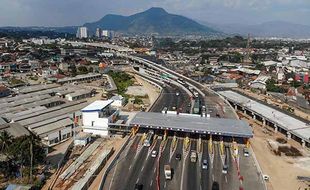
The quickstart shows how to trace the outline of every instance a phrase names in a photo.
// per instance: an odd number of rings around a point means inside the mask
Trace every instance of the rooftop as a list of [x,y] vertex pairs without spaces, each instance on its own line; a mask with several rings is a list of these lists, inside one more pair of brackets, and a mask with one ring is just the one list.
[[112,103],[113,103],[113,100],[98,100],[94,102],[82,109],[82,112],[96,112],[100,111],[108,106]]
[[253,136],[251,127],[244,121],[240,120],[219,118],[213,118],[201,117],[197,115],[183,114],[178,115],[176,114],[170,114],[147,112],[138,112],[132,120],[131,119],[130,125],[138,125],[143,127],[172,130],[175,131],[192,132],[204,134],[210,134],[227,136],[242,137],[246,137],[248,138]]

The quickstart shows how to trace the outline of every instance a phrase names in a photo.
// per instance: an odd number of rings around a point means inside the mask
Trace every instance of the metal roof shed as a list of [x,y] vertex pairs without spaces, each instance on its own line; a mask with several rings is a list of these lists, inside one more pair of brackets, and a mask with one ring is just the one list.
[[245,121],[232,119],[217,118],[195,117],[197,116],[183,115],[169,114],[146,112],[138,112],[135,117],[131,120],[130,125],[133,126],[137,125],[141,127],[148,128],[168,130],[193,133],[208,134],[227,136],[238,137],[242,137],[249,138],[253,136],[252,129]]

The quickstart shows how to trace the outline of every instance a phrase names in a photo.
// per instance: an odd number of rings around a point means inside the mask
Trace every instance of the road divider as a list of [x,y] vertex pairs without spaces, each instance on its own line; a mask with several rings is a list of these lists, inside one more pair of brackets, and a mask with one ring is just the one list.
[[144,134],[142,136],[139,144],[143,144],[143,143],[146,138],[146,133],[142,133]]
[[220,154],[223,155],[224,155],[224,143],[222,139],[220,142]]
[[174,135],[172,141],[172,145],[171,149],[174,150],[176,148],[177,142],[177,137],[175,136]]
[[208,142],[208,149],[210,154],[213,154],[213,150],[212,139],[212,135],[210,135],[210,138]]
[[197,152],[200,153],[202,152],[202,140],[200,136],[198,140]]
[[186,137],[184,141],[184,150],[187,151],[188,151],[190,143],[190,141],[189,137]]

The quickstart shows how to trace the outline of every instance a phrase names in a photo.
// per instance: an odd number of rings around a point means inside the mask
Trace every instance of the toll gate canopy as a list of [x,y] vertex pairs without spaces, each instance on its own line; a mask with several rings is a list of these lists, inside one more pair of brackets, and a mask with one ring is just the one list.
[[131,121],[130,124],[132,126],[137,126],[145,128],[156,129],[169,130],[174,131],[194,133],[203,134],[208,134],[225,136],[234,137],[240,137],[249,138],[253,137],[252,129],[245,121],[239,120],[230,119],[222,118],[214,118],[200,117],[199,115],[185,114],[173,114],[165,113],[143,112],[138,112]]

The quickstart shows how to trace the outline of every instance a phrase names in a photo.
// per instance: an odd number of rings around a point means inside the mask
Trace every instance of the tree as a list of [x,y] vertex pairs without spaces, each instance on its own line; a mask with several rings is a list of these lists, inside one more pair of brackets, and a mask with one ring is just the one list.
[[6,154],[9,148],[9,147],[12,142],[12,136],[6,131],[1,131],[0,133],[0,137],[1,153],[2,153]]
[[80,66],[79,65],[78,70],[81,74],[84,74],[88,73],[88,70],[86,66]]

